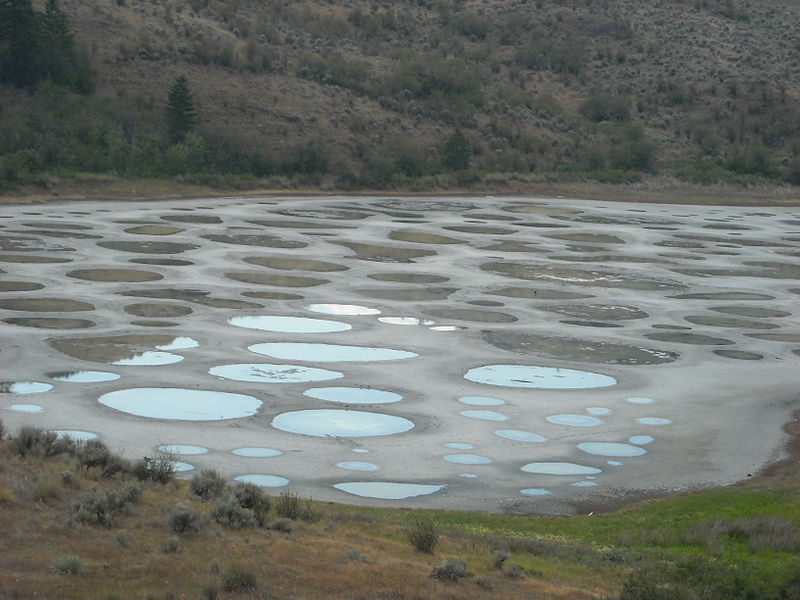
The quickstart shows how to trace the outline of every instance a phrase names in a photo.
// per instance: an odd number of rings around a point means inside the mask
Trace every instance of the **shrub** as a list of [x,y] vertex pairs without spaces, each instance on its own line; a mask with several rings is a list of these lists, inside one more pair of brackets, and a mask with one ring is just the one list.
[[504,569],[504,573],[509,577],[513,578],[517,578],[522,577],[524,573],[524,569],[520,565],[516,564],[510,564]]
[[154,458],[146,457],[136,462],[131,469],[132,474],[141,481],[152,481],[158,483],[165,484],[169,482],[174,478],[175,468],[174,462],[170,454],[164,453],[158,455]]
[[76,452],[76,458],[79,465],[87,470],[92,467],[104,467],[111,459],[112,454],[106,444],[99,440],[94,439],[78,444]]
[[215,575],[220,573],[221,571],[221,564],[218,558],[214,557],[211,561],[209,567],[210,572]]
[[255,575],[250,571],[239,565],[231,565],[222,570],[221,577],[221,583],[224,590],[229,592],[246,591],[254,591],[257,587],[257,580]]
[[233,495],[228,495],[215,502],[212,511],[212,516],[216,522],[228,527],[237,529],[254,526],[255,522],[255,518],[253,510],[242,507]]
[[219,496],[225,488],[225,481],[219,473],[212,469],[203,469],[192,478],[190,482],[190,488],[191,492],[203,500],[207,500]]
[[86,572],[87,571],[80,558],[77,554],[67,554],[58,557],[52,565],[52,570],[57,573],[63,575],[78,575]]
[[260,487],[254,484],[246,482],[238,482],[231,488],[231,493],[241,508],[252,510],[257,526],[264,526],[266,521],[266,516],[271,508],[271,500],[263,491]]
[[28,426],[23,426],[16,435],[11,437],[11,450],[20,456],[35,455],[33,456],[48,457],[53,456],[71,450],[74,446],[74,442],[68,438],[59,438],[55,432],[49,431],[34,427]]
[[361,562],[368,563],[369,561],[368,556],[362,553],[356,549],[348,549],[345,555],[348,559]]
[[295,493],[287,491],[283,491],[280,495],[276,503],[276,511],[279,516],[289,519],[294,520],[299,517],[301,510],[301,502],[299,496]]
[[205,525],[205,517],[198,511],[186,504],[178,503],[171,507],[168,514],[168,522],[171,530],[178,533],[198,533]]
[[491,560],[493,568],[498,569],[502,569],[505,562],[508,558],[508,552],[501,550],[495,550],[492,555]]
[[73,487],[75,484],[75,478],[73,473],[69,471],[61,471],[60,477],[62,484],[67,487]]
[[211,584],[204,586],[202,593],[203,600],[217,600],[219,593],[219,587],[215,584]]
[[469,575],[466,562],[462,560],[446,560],[439,565],[433,568],[431,575],[434,579],[448,581],[456,581]]
[[30,491],[31,499],[37,502],[46,502],[50,500],[58,499],[59,495],[59,488],[49,479],[40,479],[35,482]]
[[1,440],[5,437],[5,433],[6,433],[4,425],[2,419],[0,419],[0,440]]
[[127,547],[131,544],[133,540],[133,536],[125,530],[119,530],[115,536],[116,541],[120,546]]
[[422,518],[418,518],[410,523],[406,528],[406,532],[409,542],[416,550],[428,553],[432,553],[438,544],[439,540],[439,536],[432,521]]
[[137,501],[142,490],[137,486],[132,484],[123,487],[118,491],[99,492],[95,489],[90,490],[82,499],[72,505],[72,519],[77,522],[87,524],[102,525],[108,527],[112,525],[114,515],[123,509],[126,504]]
[[292,523],[290,519],[286,518],[279,518],[272,522],[269,527],[271,529],[283,533],[287,533],[287,534],[292,532]]
[[162,548],[164,553],[177,553],[181,551],[180,542],[178,538],[174,536],[172,536],[167,539]]

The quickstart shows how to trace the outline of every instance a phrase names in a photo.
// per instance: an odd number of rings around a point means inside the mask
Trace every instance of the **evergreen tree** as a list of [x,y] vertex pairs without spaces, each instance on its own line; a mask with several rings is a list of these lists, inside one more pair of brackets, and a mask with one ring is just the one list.
[[34,88],[41,77],[40,54],[40,41],[38,20],[29,0],[0,0],[0,83],[6,83],[22,88]]
[[67,84],[72,70],[71,60],[74,54],[73,41],[66,16],[59,8],[57,0],[48,0],[46,5],[45,12],[39,16],[40,27],[42,58],[42,68],[55,84]]
[[469,166],[469,161],[471,154],[471,147],[469,141],[461,130],[456,130],[445,143],[442,150],[442,160],[445,167],[451,170],[466,170]]
[[183,140],[189,132],[193,130],[196,123],[196,114],[187,78],[182,75],[175,79],[169,94],[166,106],[166,117],[169,143],[174,144]]

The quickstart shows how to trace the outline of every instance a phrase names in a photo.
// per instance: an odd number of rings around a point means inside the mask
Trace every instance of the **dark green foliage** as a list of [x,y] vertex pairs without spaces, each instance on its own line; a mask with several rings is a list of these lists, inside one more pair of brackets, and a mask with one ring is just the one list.
[[53,564],[52,569],[55,573],[62,575],[78,575],[88,572],[78,554],[67,554],[58,557]]
[[162,551],[165,553],[177,553],[181,551],[180,541],[177,537],[173,536],[167,539],[162,547]]
[[471,154],[471,147],[469,141],[461,130],[456,130],[446,141],[442,148],[442,162],[445,168],[452,170],[464,170],[468,168]]
[[254,484],[246,482],[238,482],[232,486],[231,491],[233,497],[241,508],[251,510],[257,526],[264,526],[266,522],[266,517],[270,510],[271,506],[271,500],[260,487]]
[[628,120],[630,117],[630,99],[626,96],[604,92],[594,92],[583,103],[580,108],[580,112],[590,120],[594,122],[609,121],[614,121],[619,122]]
[[134,464],[132,468],[132,472],[137,479],[141,481],[152,481],[158,483],[165,484],[171,481],[174,477],[175,469],[175,465],[171,456],[167,454],[160,454],[154,457],[145,457]]
[[170,508],[168,515],[168,523],[171,530],[178,533],[197,533],[205,526],[206,522],[203,514],[187,504],[179,503]]
[[75,48],[67,17],[59,8],[57,0],[47,0],[44,13],[35,13],[29,0],[0,0],[0,83],[7,83],[16,87],[32,89],[42,80],[49,79],[54,83],[84,94],[92,93],[94,87],[93,76],[87,57]]
[[90,490],[77,502],[73,504],[71,517],[76,522],[84,524],[99,525],[110,527],[113,523],[114,516],[125,508],[128,504],[138,501],[141,494],[141,488],[134,484],[128,484],[115,491],[100,492],[95,489]]
[[438,580],[447,581],[457,581],[466,577],[469,576],[469,573],[466,562],[462,560],[446,560],[432,569],[431,577]]
[[278,518],[269,524],[269,529],[283,533],[288,534],[292,532],[293,528],[291,519],[286,518]]
[[87,470],[93,467],[105,467],[111,460],[112,454],[106,444],[99,440],[93,439],[80,443],[77,448],[76,457],[79,465]]
[[225,480],[215,469],[202,469],[199,473],[195,474],[191,480],[189,486],[192,493],[204,500],[209,500],[218,496],[224,491],[226,484]]
[[417,518],[409,523],[406,527],[406,534],[412,547],[419,551],[432,554],[439,542],[439,535],[433,522],[425,518]]
[[42,457],[48,457],[67,452],[73,452],[75,448],[75,444],[70,438],[59,438],[55,432],[45,430],[30,426],[23,426],[16,435],[10,438],[10,446],[11,450],[20,456],[25,456],[30,455]]
[[708,561],[701,558],[685,558],[673,563],[666,563],[635,570],[624,583],[618,600],[673,600],[677,598],[692,600],[788,600],[800,598],[800,579],[796,576],[780,581],[762,577],[759,573],[752,572],[743,566],[729,566],[723,563]]
[[232,494],[230,494],[216,500],[212,509],[212,516],[215,521],[227,527],[235,529],[239,529],[253,526],[256,522],[253,509],[243,508]]
[[197,119],[192,95],[188,85],[188,79],[182,75],[175,79],[169,93],[165,110],[169,144],[176,144],[184,140],[189,133],[194,129]]
[[295,493],[287,491],[283,491],[280,495],[276,503],[276,511],[279,516],[292,520],[296,520],[301,515],[302,504],[299,496]]
[[242,566],[238,565],[230,565],[222,570],[220,577],[222,587],[225,591],[232,592],[240,592],[253,591],[257,589],[257,580],[256,576],[253,572]]
[[498,569],[502,569],[505,562],[508,558],[508,553],[502,550],[495,550],[492,555],[491,560],[493,568]]

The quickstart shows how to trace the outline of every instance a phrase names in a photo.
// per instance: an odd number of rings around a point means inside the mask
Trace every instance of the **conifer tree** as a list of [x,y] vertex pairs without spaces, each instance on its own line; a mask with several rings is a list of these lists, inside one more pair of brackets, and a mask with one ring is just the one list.
[[447,140],[444,145],[442,151],[442,157],[444,166],[451,170],[463,170],[468,168],[471,154],[471,149],[469,141],[460,129],[454,132]]
[[166,106],[166,116],[168,135],[170,144],[174,144],[183,140],[189,132],[193,130],[196,123],[196,114],[192,97],[187,78],[182,75],[175,79],[169,94]]
[[68,84],[73,67],[72,60],[74,53],[73,41],[66,16],[59,8],[57,0],[48,0],[43,14],[39,16],[42,59],[42,70],[50,77],[53,82],[61,85]]
[[22,88],[33,88],[41,77],[40,56],[40,41],[38,20],[29,0],[0,0],[0,83],[6,83]]

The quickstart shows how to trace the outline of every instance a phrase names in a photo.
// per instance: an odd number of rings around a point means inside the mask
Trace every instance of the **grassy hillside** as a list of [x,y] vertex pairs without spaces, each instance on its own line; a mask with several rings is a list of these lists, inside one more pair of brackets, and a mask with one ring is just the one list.
[[[0,182],[7,187],[33,182],[54,184],[54,177],[78,173],[107,173],[127,177],[175,177],[198,183],[252,185],[255,178],[268,187],[377,188],[424,189],[555,181],[629,181],[664,173],[695,183],[768,181],[800,184],[800,32],[790,24],[800,21],[800,6],[790,0],[437,0],[395,0],[391,2],[248,0],[61,0],[78,45],[83,47],[95,72],[95,90],[86,96],[43,82],[33,92],[0,86]],[[182,74],[187,76],[199,118],[196,132],[180,143],[169,142],[163,110],[173,80]]]
[[286,493],[269,497],[253,485],[229,486],[214,472],[202,471],[187,482],[172,479],[167,458],[131,464],[110,453],[101,442],[71,443],[37,429],[22,428],[0,444],[0,597],[21,599],[44,598],[95,600],[220,598],[319,599],[413,599],[520,598],[631,600],[725,599],[792,600],[800,599],[800,510],[797,465],[783,464],[778,478],[773,475],[745,485],[645,503],[618,513],[557,518],[364,508],[316,502]]

